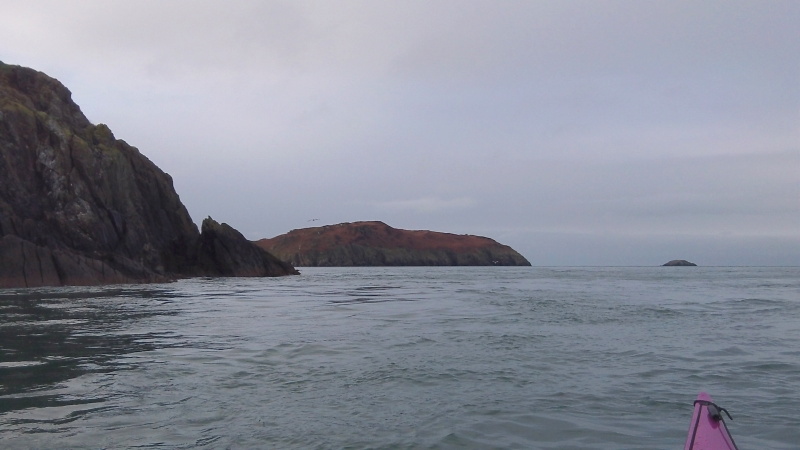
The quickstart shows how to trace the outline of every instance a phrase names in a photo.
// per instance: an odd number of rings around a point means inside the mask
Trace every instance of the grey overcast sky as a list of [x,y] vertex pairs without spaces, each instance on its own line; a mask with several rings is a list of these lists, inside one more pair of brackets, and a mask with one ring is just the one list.
[[516,248],[535,265],[659,265],[671,259],[687,259],[702,265],[800,265],[800,2],[795,0],[539,1],[404,0],[398,1],[0,0],[0,60],[38,69],[62,81],[92,123],[107,123],[117,137],[135,146],[174,178],[176,188],[196,223],[208,215],[236,227],[251,239],[276,236],[295,228],[364,220],[381,220],[395,227],[484,235]]

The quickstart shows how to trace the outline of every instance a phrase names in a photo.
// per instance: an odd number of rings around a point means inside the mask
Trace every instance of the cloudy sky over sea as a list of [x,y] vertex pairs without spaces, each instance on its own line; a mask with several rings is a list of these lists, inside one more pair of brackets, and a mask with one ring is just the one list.
[[198,0],[76,1],[0,0],[0,61],[32,67],[61,80],[92,123],[107,123],[116,135],[136,147],[175,179],[175,187],[197,223],[208,215],[232,225],[252,239],[275,236],[295,228],[362,220],[381,220],[395,227],[484,235],[516,248],[535,265],[657,265],[678,257],[704,265],[800,265],[800,1],[720,1],[471,1],[467,0],[383,1],[202,1]]

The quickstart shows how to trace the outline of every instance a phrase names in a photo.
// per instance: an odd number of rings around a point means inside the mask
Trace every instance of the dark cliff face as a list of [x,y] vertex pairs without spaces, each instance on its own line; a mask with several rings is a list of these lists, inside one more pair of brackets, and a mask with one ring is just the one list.
[[[0,287],[162,281],[181,276],[234,274],[240,261],[230,260],[231,266],[218,270],[197,263],[201,236],[174,189],[171,177],[162,171],[135,148],[115,138],[108,126],[91,124],[72,100],[70,91],[53,78],[30,69],[0,63],[0,212]],[[262,272],[281,276],[271,267]]]
[[414,231],[395,229],[381,222],[357,222],[296,230],[270,239],[258,240],[256,244],[279,257],[297,266],[488,266],[496,265],[511,266],[530,266],[529,262],[516,251],[489,238],[427,231]]
[[279,259],[246,239],[236,230],[226,224],[220,224],[209,217],[203,221],[201,228],[202,232],[198,242],[198,250],[197,265],[199,270],[204,273],[214,273],[222,276],[249,277],[268,276],[275,273],[284,274],[295,274],[299,273],[291,265]]

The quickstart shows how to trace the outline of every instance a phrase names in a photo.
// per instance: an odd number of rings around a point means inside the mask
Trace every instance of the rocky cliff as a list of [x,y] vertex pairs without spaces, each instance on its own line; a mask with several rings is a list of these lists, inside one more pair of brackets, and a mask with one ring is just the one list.
[[[133,147],[115,137],[107,125],[92,125],[71,98],[71,92],[55,79],[34,70],[0,63],[0,287],[91,284],[164,281],[178,277],[229,275],[267,276],[296,273],[294,268],[250,244],[236,231],[207,219],[200,234],[174,189],[171,178]],[[242,251],[244,256],[223,252],[220,247]]]
[[426,231],[414,231],[395,229],[381,222],[357,222],[295,230],[273,238],[260,240],[255,243],[280,258],[298,266],[487,266],[493,265],[512,266],[530,266],[529,262],[521,255],[509,247],[485,237]]

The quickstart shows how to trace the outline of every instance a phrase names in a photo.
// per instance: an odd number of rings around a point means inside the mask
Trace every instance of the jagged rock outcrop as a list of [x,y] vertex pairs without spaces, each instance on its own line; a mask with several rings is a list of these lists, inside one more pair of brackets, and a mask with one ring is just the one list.
[[[91,124],[71,98],[71,92],[55,79],[34,70],[0,63],[0,287],[95,284],[163,281],[184,276],[245,274],[262,275],[280,275],[295,273],[294,269],[269,264],[260,271],[251,266],[253,259],[226,258],[209,264],[210,255],[204,252],[209,238],[201,236],[174,189],[171,177],[126,142],[115,138],[108,126]],[[240,235],[242,248],[247,247],[247,241]]]
[[223,276],[240,277],[257,277],[268,276],[273,273],[296,273],[295,269],[289,264],[281,260],[249,241],[238,231],[226,224],[220,224],[209,217],[203,221],[199,240],[197,261],[200,269],[206,273],[215,273]]
[[453,234],[429,231],[411,231],[392,228],[381,221],[347,223],[327,226],[293,230],[288,233],[268,239],[259,240],[255,243],[278,257],[296,266],[451,266],[530,266],[529,262],[512,248],[485,237]]
[[663,266],[697,266],[697,265],[691,262],[684,260],[672,260],[662,265]]

